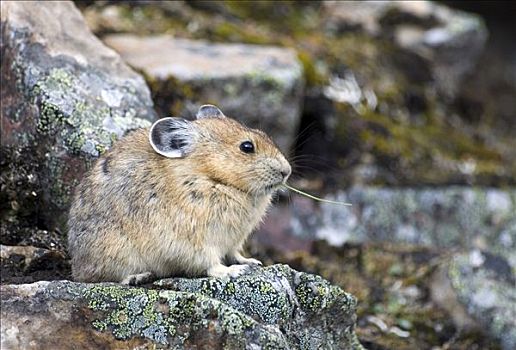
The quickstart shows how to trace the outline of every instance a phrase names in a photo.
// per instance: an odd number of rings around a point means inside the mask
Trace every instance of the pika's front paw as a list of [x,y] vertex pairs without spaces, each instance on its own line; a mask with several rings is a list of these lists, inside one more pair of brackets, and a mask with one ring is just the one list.
[[229,274],[232,277],[237,277],[242,275],[249,271],[250,269],[249,265],[241,264],[243,265],[233,265],[229,266],[230,271]]
[[230,260],[232,260],[238,263],[238,264],[255,265],[263,265],[262,262],[256,259],[252,258],[246,258],[243,256],[237,251],[235,253],[234,251],[232,258],[230,256]]
[[234,278],[242,275],[251,269],[248,265],[237,265],[225,266],[220,264],[215,266],[208,269],[207,274],[209,276],[219,278],[225,278],[232,277]]
[[155,278],[155,276],[150,272],[147,272],[143,273],[131,275],[130,275],[124,278],[121,282],[121,284],[133,286],[135,286],[143,284],[149,282]]
[[253,265],[257,265],[261,266],[264,264],[261,261],[253,258],[243,258],[238,261],[241,264]]

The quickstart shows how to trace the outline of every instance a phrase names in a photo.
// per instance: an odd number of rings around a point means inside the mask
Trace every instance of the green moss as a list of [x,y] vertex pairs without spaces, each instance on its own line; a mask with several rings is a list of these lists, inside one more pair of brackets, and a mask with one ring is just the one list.
[[169,343],[161,330],[165,328],[170,328],[167,319],[160,313],[156,307],[156,302],[158,299],[158,291],[146,290],[138,288],[125,288],[117,286],[96,286],[85,290],[83,297],[87,300],[88,307],[94,311],[99,311],[103,316],[102,318],[93,320],[92,325],[96,330],[103,331],[110,330],[116,339],[126,339],[136,336],[143,336],[149,338],[160,344],[165,344]]
[[83,101],[77,101],[71,114],[67,119],[66,121],[69,125],[74,126],[74,127],[79,126],[82,121],[82,116],[86,115],[91,113],[91,108],[88,104]]
[[300,2],[294,3],[290,1],[241,1],[228,0],[224,1],[227,11],[243,20],[252,18],[257,22],[270,28],[276,32],[293,35],[305,32],[310,29],[315,29],[318,23],[316,15],[317,7],[317,3],[305,2]]
[[308,51],[298,51],[298,58],[303,65],[304,79],[308,87],[321,86],[326,85],[328,81],[328,76],[317,69],[315,64],[314,59]]
[[[124,116],[119,111],[110,109],[99,97],[89,96],[83,96],[80,86],[84,83],[79,81],[65,69],[51,69],[48,75],[40,78],[31,91],[32,100],[37,104],[40,110],[37,127],[39,132],[45,134],[53,134],[59,130],[59,135],[54,135],[61,140],[63,146],[75,155],[84,155],[88,158],[95,158],[105,152],[117,138],[117,134],[101,127],[107,118],[111,118],[116,126],[121,130],[126,130],[138,127],[144,127],[150,124],[146,121],[134,117],[136,112],[130,108],[124,111]],[[126,94],[136,93],[130,91]]]
[[282,81],[280,81],[275,77],[271,75],[266,72],[260,71],[255,71],[247,74],[245,78],[249,80],[253,86],[259,86],[266,85],[269,89],[274,90],[282,90]]
[[93,328],[101,332],[105,331],[107,327],[107,324],[105,322],[98,320],[96,320],[92,322],[92,324]]
[[273,286],[271,284],[264,281],[259,283],[259,287],[260,293],[269,293],[273,292]]
[[140,72],[144,77],[152,93],[152,98],[160,115],[169,116],[179,116],[183,109],[185,101],[191,101],[197,94],[194,87],[189,84],[180,82],[179,80],[173,77],[169,77],[165,80],[156,79],[148,75],[144,72]]
[[312,311],[320,309],[322,302],[322,297],[319,293],[315,294],[313,289],[309,286],[305,284],[300,284],[296,289],[296,294],[303,308]]
[[271,40],[268,36],[258,33],[254,30],[250,30],[238,24],[234,24],[229,22],[223,22],[215,25],[208,35],[219,41],[240,42],[244,43],[251,44],[261,45],[270,44]]
[[228,333],[233,335],[240,334],[247,328],[242,321],[240,315],[236,313],[232,313],[225,317],[222,326],[229,331],[228,332]]
[[[433,164],[432,159],[436,157],[453,162],[458,162],[471,158],[476,159],[477,164],[476,173],[500,171],[502,158],[500,153],[473,139],[459,130],[450,129],[440,125],[436,122],[431,120],[426,125],[415,125],[398,122],[392,118],[372,111],[368,111],[359,117],[372,123],[375,127],[361,130],[360,137],[364,143],[371,145],[376,153],[394,158],[399,157],[409,162],[414,167],[420,167],[428,164],[430,168],[421,168],[423,179],[425,171],[430,171]],[[423,159],[428,159],[431,161],[426,163],[419,162]]]
[[160,8],[156,6],[149,6],[135,7],[130,4],[121,4],[116,7],[116,20],[111,23],[105,24],[98,29],[100,33],[105,31],[110,33],[114,31],[128,32],[132,32],[136,31],[143,34],[149,34],[156,33],[160,34],[167,33],[173,33],[177,30],[186,28],[189,22],[178,16],[169,16]]

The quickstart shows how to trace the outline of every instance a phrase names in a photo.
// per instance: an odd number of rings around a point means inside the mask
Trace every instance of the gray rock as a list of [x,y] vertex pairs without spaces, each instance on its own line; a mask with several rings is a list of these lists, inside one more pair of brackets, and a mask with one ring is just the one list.
[[470,72],[477,61],[487,39],[487,31],[480,17],[456,10],[452,10],[445,6],[428,1],[381,1],[363,2],[341,1],[324,1],[325,8],[330,28],[337,31],[348,30],[360,30],[377,37],[393,38],[397,46],[419,56],[427,63],[440,91],[446,95],[453,97],[466,74]]
[[288,211],[278,210],[279,215],[289,220],[289,225],[283,229],[288,233],[303,237],[306,232],[315,232],[314,236],[308,238],[326,239],[331,244],[340,245],[346,242],[359,242],[384,241],[410,243],[441,248],[479,248],[510,257],[516,249],[516,190],[506,190],[479,188],[449,187],[441,189],[396,189],[365,187],[355,187],[346,192],[341,192],[327,198],[352,203],[352,208],[329,204],[318,204],[311,200],[292,195],[293,199]]
[[211,103],[217,105],[229,116],[239,120],[252,127],[257,127],[269,133],[284,151],[288,151],[293,141],[299,122],[303,84],[302,67],[293,50],[277,47],[235,44],[219,44],[183,39],[177,39],[167,35],[140,37],[132,35],[119,34],[104,37],[106,44],[115,49],[131,66],[145,74],[155,97],[156,104],[163,116],[170,115],[193,116],[200,104]]
[[128,130],[147,125],[156,117],[148,89],[143,79],[128,67],[114,51],[106,47],[89,31],[81,15],[72,2],[10,2],[1,2],[2,53],[1,70],[2,79],[1,94],[1,150],[3,159],[8,159],[6,164],[2,161],[2,196],[9,204],[2,208],[2,215],[16,215],[18,208],[32,208],[25,216],[34,218],[34,213],[39,211],[43,214],[38,218],[46,228],[63,227],[65,214],[73,186],[84,170],[119,137]]
[[507,350],[516,348],[516,264],[511,263],[502,256],[497,256],[484,251],[473,250],[468,253],[454,256],[451,261],[443,270],[439,271],[432,284],[431,290],[432,298],[442,307],[448,310],[454,317],[454,321],[459,328],[465,329],[477,328],[487,332],[500,341],[503,349]]
[[125,348],[132,349],[153,346],[160,348],[180,348],[282,349],[295,348],[362,349],[354,333],[356,300],[353,296],[330,284],[320,277],[295,271],[284,265],[276,265],[257,269],[251,273],[232,280],[221,280],[212,278],[163,280],[155,283],[156,289],[134,288],[109,283],[97,284],[83,284],[66,281],[42,282],[25,285],[5,285],[1,287],[2,348]]

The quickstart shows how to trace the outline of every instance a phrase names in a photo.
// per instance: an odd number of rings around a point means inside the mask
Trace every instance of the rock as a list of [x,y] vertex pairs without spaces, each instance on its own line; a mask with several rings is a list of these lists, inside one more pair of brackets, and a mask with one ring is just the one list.
[[454,256],[449,264],[442,269],[434,279],[431,290],[432,297],[439,305],[447,310],[454,316],[454,320],[459,328],[478,327],[500,341],[502,348],[507,350],[516,348],[516,265],[503,257],[479,250],[473,250],[468,253]]
[[[314,160],[323,159],[328,165],[324,175],[344,187],[354,184],[408,186],[461,184],[488,185],[513,184],[513,157],[506,150],[514,148],[513,142],[499,136],[493,137],[492,127],[485,128],[491,132],[479,132],[489,118],[480,106],[460,108],[455,104],[469,75],[474,74],[487,37],[487,30],[478,16],[451,9],[433,2],[381,1],[368,2],[336,1],[324,3],[322,16],[328,38],[330,58],[339,57],[337,62],[325,58],[327,82],[306,101],[301,129],[307,128],[307,135],[300,140],[297,155],[311,155]],[[473,124],[468,110],[473,110],[482,122]],[[317,68],[320,62],[316,60],[313,65]],[[303,166],[314,166],[303,161]]]
[[[352,208],[329,204],[318,204],[311,200],[294,196],[288,211],[271,212],[273,222],[275,215],[279,215],[289,223],[283,226],[283,236],[293,235],[300,237],[325,239],[331,244],[339,246],[346,242],[400,242],[440,248],[477,248],[487,250],[497,254],[508,254],[516,249],[516,190],[451,187],[440,189],[398,189],[363,187],[355,187],[346,192],[340,192],[327,198],[352,203]],[[314,232],[314,236],[306,237],[305,232]],[[281,238],[278,232],[268,236]]]
[[130,129],[149,125],[156,117],[148,89],[143,79],[128,67],[114,51],[106,47],[89,31],[80,13],[71,1],[49,2],[10,2],[1,3],[2,52],[1,71],[2,80],[1,93],[1,156],[8,161],[1,163],[2,200],[7,201],[2,206],[2,217],[9,216],[10,222],[19,213],[25,219],[38,222],[43,228],[50,229],[57,227],[63,231],[66,211],[73,187],[85,169],[117,139]]
[[50,250],[55,250],[66,251],[66,246],[65,239],[61,233],[57,231],[50,231],[38,229],[34,227],[26,227],[22,224],[3,222],[0,226],[0,240],[2,244],[11,245],[32,246]]
[[103,37],[106,44],[116,50],[134,68],[144,73],[152,89],[156,104],[163,116],[193,116],[200,104],[210,103],[218,105],[227,115],[243,122],[249,126],[259,128],[269,133],[282,149],[287,153],[292,144],[299,122],[303,82],[301,65],[293,50],[279,47],[236,44],[219,44],[183,39],[177,39],[167,35],[140,37],[132,35],[119,34]]
[[405,1],[344,2],[339,1],[325,1],[324,5],[329,21],[329,25],[336,31],[351,30],[361,30],[373,36],[392,38],[399,47],[419,56],[428,64],[439,89],[444,94],[451,97],[455,96],[458,88],[465,75],[471,71],[483,49],[487,36],[487,31],[480,17],[456,10],[428,1],[409,2]]
[[70,275],[70,267],[68,262],[64,253],[58,251],[29,246],[10,246],[0,245],[0,263],[2,272],[1,279],[1,283],[27,283],[39,280],[59,279]]
[[354,333],[356,300],[353,296],[330,284],[320,277],[295,271],[284,265],[275,265],[264,268],[255,268],[252,273],[230,280],[222,280],[211,278],[162,280],[153,284],[156,289],[134,288],[109,283],[97,284],[85,284],[66,281],[42,282],[25,285],[5,285],[1,287],[2,348],[125,348],[132,349],[153,346],[160,348],[214,348],[251,349],[263,348],[284,349],[293,348],[310,349],[322,347],[340,349],[362,349]]
[[462,331],[473,332],[482,332],[482,327],[474,318],[469,315],[465,307],[458,299],[447,273],[446,268],[441,268],[436,271],[430,279],[429,288],[431,300],[438,306],[447,311],[453,321],[456,328]]
[[297,154],[313,161],[302,161],[302,166],[310,168],[316,160],[324,160],[317,170],[323,170],[326,183],[333,181],[344,187],[356,184],[406,186],[463,184],[488,185],[513,184],[513,156],[505,150],[514,148],[513,142],[488,132],[479,132],[488,118],[478,105],[474,109],[482,122],[472,125],[468,111],[454,103],[461,95],[462,84],[469,75],[473,74],[487,37],[487,30],[479,17],[429,2],[363,2],[341,1],[337,2],[324,2],[321,25],[325,25],[327,37],[327,57],[320,59],[318,54],[312,64],[314,70],[321,66],[326,67],[326,79],[311,91],[311,96],[305,100],[304,113],[300,130],[307,130],[298,143]]

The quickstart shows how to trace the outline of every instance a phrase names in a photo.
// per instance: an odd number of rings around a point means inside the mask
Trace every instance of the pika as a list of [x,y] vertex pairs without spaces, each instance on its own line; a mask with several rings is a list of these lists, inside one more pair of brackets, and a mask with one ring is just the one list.
[[155,278],[174,276],[193,276],[234,277],[241,275],[252,265],[262,262],[241,255],[243,244],[265,215],[273,195],[291,174],[291,167],[283,154],[264,132],[249,128],[226,116],[215,105],[200,106],[194,121],[172,117],[160,119],[149,129],[135,130],[118,141],[99,159],[78,185],[70,210],[68,224],[68,242],[73,278],[78,281],[89,282],[111,281],[127,284],[140,284]]

